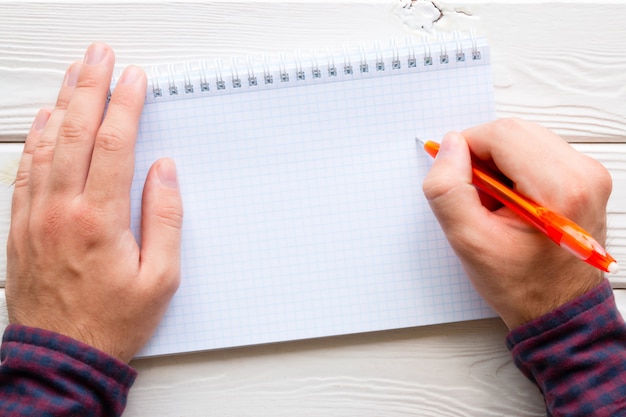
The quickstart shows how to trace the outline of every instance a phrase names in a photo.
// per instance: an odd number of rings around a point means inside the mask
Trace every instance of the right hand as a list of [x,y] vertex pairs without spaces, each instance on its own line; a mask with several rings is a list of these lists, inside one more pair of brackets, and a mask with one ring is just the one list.
[[606,205],[612,186],[610,174],[600,163],[578,152],[557,135],[545,128],[518,119],[504,119],[467,129],[460,133],[448,133],[442,141],[439,153],[423,184],[423,190],[451,245],[459,257],[475,288],[511,329],[549,312],[599,285],[603,278],[602,272],[575,258],[505,207],[490,209],[482,205],[479,193],[472,184],[470,150],[475,156],[492,164],[514,182],[515,189],[532,200],[571,219],[585,229],[602,244],[606,233]]

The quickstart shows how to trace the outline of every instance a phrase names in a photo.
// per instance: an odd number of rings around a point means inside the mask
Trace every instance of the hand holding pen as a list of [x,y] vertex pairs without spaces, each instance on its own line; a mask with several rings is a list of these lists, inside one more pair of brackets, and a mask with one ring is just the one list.
[[[474,286],[511,328],[531,320],[579,296],[598,285],[603,280],[603,273],[589,265],[575,260],[569,252],[574,252],[580,257],[588,257],[602,270],[614,270],[616,265],[600,244],[605,239],[606,205],[611,189],[611,177],[600,163],[576,151],[557,135],[544,128],[519,120],[505,119],[447,135],[442,142],[437,158],[423,185],[425,194],[452,246],[460,258]],[[487,199],[479,194],[475,185],[485,190],[485,180],[477,179],[475,167],[501,182],[504,177],[515,183],[514,190],[505,185],[515,198],[511,204],[483,204]],[[568,252],[551,242],[546,236],[569,248]],[[492,190],[486,194],[502,197],[502,190]],[[523,211],[533,215],[522,220]],[[593,236],[592,240],[579,239]],[[541,208],[534,202],[541,202]]]
[[[509,180],[487,167],[476,158],[472,158],[472,182],[478,189],[502,204],[543,233],[550,239],[576,257],[603,271],[611,273],[617,273],[619,269],[617,262],[590,234],[574,222],[559,214],[530,200],[517,192],[507,184]],[[425,141],[417,137],[416,139],[433,158],[437,156],[440,146],[437,142]]]

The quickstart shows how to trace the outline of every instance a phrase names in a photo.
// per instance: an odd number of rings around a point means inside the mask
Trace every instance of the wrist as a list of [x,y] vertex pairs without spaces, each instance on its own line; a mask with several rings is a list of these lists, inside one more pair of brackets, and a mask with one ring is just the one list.
[[587,274],[571,275],[556,275],[554,279],[549,279],[551,275],[544,275],[545,279],[532,279],[533,285],[524,285],[529,283],[521,281],[523,290],[516,295],[511,293],[512,298],[506,301],[502,307],[496,310],[510,330],[514,329],[554,312],[585,295],[597,289],[605,280],[602,272],[589,267]]

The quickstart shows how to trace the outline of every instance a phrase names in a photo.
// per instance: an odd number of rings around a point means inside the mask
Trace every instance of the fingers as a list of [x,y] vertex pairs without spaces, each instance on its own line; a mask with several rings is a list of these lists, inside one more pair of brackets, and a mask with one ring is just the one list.
[[73,94],[81,67],[80,62],[76,62],[69,66],[66,72],[63,83],[58,94],[56,105],[49,117],[45,125],[44,129],[41,133],[33,151],[31,171],[29,177],[29,184],[31,195],[40,195],[39,189],[49,181],[51,172],[52,163],[54,155],[59,127],[65,116],[65,112]]
[[29,180],[32,163],[32,158],[46,124],[50,116],[51,111],[47,109],[41,109],[36,116],[25,141],[24,148],[20,160],[14,184],[14,188],[11,213],[11,217],[15,223],[19,223],[18,217],[28,217],[30,195],[29,184]]
[[144,276],[150,279],[158,279],[163,281],[159,287],[167,286],[170,291],[164,291],[167,295],[171,296],[178,286],[180,278],[180,261],[181,239],[183,209],[174,162],[170,159],[161,159],[152,166],[147,176],[143,194],[142,209],[142,233],[141,266]]
[[83,191],[90,163],[94,140],[101,123],[114,65],[114,53],[107,45],[100,43],[95,43],[88,48],[75,83],[75,89],[68,104],[65,114],[58,127],[58,136],[52,169],[51,181],[52,189],[58,192],[64,192],[70,195],[78,195]]
[[[63,118],[64,116],[69,104],[76,86],[81,69],[82,63],[77,61],[71,64],[66,72],[62,87],[59,92],[55,106],[55,111],[59,112],[59,123]],[[58,128],[58,124],[54,127]],[[55,137],[57,132],[55,129]]]
[[85,190],[85,194],[90,201],[101,206],[114,204],[119,213],[129,213],[129,201],[128,197],[134,170],[134,147],[138,129],[139,121],[143,107],[146,89],[146,75],[140,68],[131,66],[124,71],[112,95],[105,119],[96,135],[94,147]]
[[456,244],[454,249],[465,248],[470,251],[472,243],[469,239],[473,236],[481,236],[481,240],[499,230],[498,222],[493,221],[493,214],[481,204],[481,200],[479,194],[472,183],[472,177],[471,158],[467,142],[459,133],[450,132],[443,139],[437,156],[432,167],[423,183],[423,191],[433,211],[451,243]]
[[556,208],[567,205],[567,201],[558,200],[571,194],[567,192],[568,187],[573,194],[576,187],[585,186],[591,181],[598,182],[598,186],[608,189],[606,193],[607,199],[611,184],[606,184],[608,173],[597,162],[578,152],[559,136],[547,129],[531,123],[516,119],[502,119],[462,131],[472,151],[477,157],[486,160],[493,160],[500,170],[515,183],[515,188],[524,195],[542,204]]

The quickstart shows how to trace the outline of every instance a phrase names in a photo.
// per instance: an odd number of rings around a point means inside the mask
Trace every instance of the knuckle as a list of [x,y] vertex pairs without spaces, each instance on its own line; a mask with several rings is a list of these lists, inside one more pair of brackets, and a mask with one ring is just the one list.
[[66,115],[59,128],[59,132],[58,139],[60,143],[68,144],[81,143],[87,136],[89,131],[85,120],[77,115]]
[[96,145],[100,150],[113,153],[121,151],[125,147],[127,142],[124,134],[120,129],[114,126],[110,125],[102,128],[98,134],[96,140]]
[[45,241],[56,241],[70,234],[76,242],[80,242],[83,247],[87,248],[92,246],[99,241],[106,231],[103,214],[101,209],[82,203],[68,205],[61,203],[59,204],[48,204],[45,209],[39,211],[40,214],[32,214],[29,220],[29,230],[33,233],[37,235],[40,240],[45,239]]
[[179,207],[173,206],[161,206],[155,210],[155,215],[159,222],[161,224],[170,228],[178,230],[182,228],[183,215],[182,211]]
[[62,94],[57,97],[57,98],[55,107],[59,109],[66,110],[68,107],[70,103],[71,99],[71,95],[69,94]]
[[124,109],[132,109],[136,108],[139,104],[138,96],[134,91],[130,91],[126,89],[120,89],[115,91],[111,98],[111,106],[120,107]]
[[80,74],[82,75],[77,79],[76,88],[81,89],[86,89],[88,90],[101,88],[101,83],[97,76],[99,74],[86,71]]
[[29,172],[25,169],[21,169],[17,171],[17,172],[13,182],[14,189],[19,189],[25,187],[27,187],[29,183]]
[[612,191],[613,186],[613,182],[612,177],[610,173],[606,167],[597,160],[592,160],[595,166],[594,171],[594,183],[598,190],[605,199],[608,199]]
[[37,140],[32,137],[34,136],[28,135],[26,139],[24,145],[23,151],[23,155],[28,155],[32,156],[36,150],[38,141]]
[[86,204],[78,204],[70,213],[69,220],[74,226],[78,235],[86,242],[93,242],[99,238],[103,233],[104,229],[104,225],[102,221],[102,214],[100,209]]
[[521,119],[513,117],[504,118],[495,120],[492,125],[495,132],[500,134],[500,136],[525,129],[527,123]]
[[437,196],[441,194],[441,187],[440,183],[434,181],[427,177],[422,184],[422,190],[424,195],[428,201],[434,200]]
[[53,156],[56,145],[54,141],[48,140],[42,138],[37,144],[32,156],[32,165],[36,165],[47,162],[51,161]]
[[610,173],[601,163],[594,159],[588,157],[589,164],[581,169],[575,179],[571,181],[566,194],[567,204],[577,207],[586,207],[593,202],[601,202],[605,204],[612,191],[612,178]]
[[591,192],[591,188],[587,184],[586,182],[575,182],[574,184],[570,185],[567,191],[566,195],[566,199],[565,206],[568,207],[576,208],[580,206],[584,206],[588,203]]
[[33,233],[40,236],[40,238],[46,239],[47,237],[56,236],[63,227],[63,213],[65,212],[65,208],[58,206],[51,206],[46,209],[38,212],[43,214],[37,215],[37,209],[29,219],[29,230]]
[[422,184],[422,190],[426,198],[431,204],[443,198],[451,193],[454,189],[454,185],[449,183],[445,178],[441,178],[441,176],[429,175],[424,180]]

